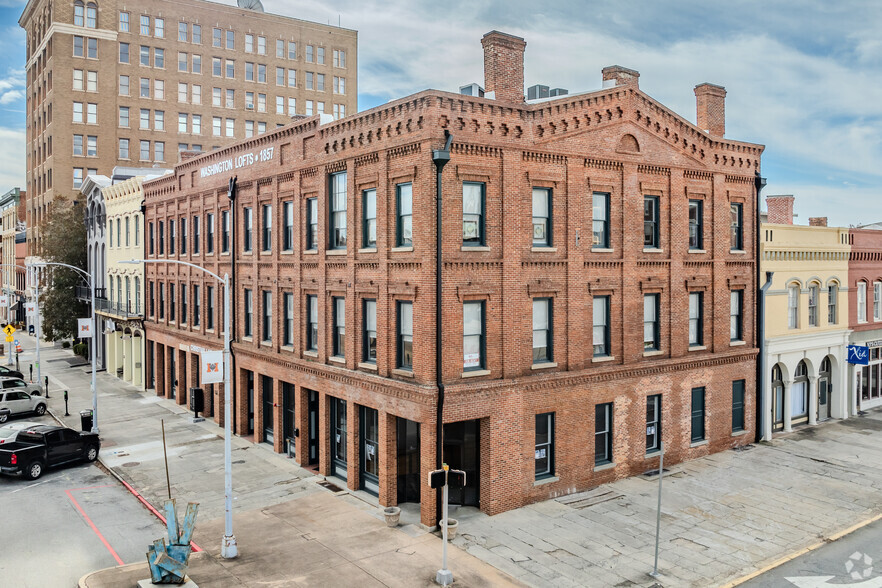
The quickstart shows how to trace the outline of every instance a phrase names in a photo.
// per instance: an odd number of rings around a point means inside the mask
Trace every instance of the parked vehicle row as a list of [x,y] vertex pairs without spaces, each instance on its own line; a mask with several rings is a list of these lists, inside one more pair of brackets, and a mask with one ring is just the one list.
[[100,440],[97,433],[75,431],[58,425],[38,424],[18,430],[15,441],[0,444],[0,474],[20,474],[25,478],[33,480],[39,478],[47,467],[52,467],[77,461],[93,462],[97,459],[100,448]]

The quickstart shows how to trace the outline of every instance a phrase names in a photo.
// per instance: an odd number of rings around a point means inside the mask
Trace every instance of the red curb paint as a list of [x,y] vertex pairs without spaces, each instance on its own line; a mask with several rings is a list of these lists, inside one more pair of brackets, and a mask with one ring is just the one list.
[[87,515],[71,493],[71,490],[65,490],[65,492],[77,510],[86,521],[119,565],[124,565],[123,561],[100,532],[92,521]]

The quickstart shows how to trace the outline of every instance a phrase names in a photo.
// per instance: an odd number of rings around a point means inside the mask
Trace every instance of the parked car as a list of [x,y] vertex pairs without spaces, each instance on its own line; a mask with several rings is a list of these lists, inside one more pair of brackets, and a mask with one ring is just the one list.
[[46,468],[83,460],[89,462],[96,461],[100,448],[100,440],[97,433],[81,432],[55,425],[38,425],[19,431],[16,441],[0,445],[0,474],[20,474],[25,478],[33,480],[39,478]]
[[7,443],[11,443],[15,441],[19,432],[26,429],[44,424],[36,422],[30,421],[20,421],[0,426],[0,445]]
[[39,383],[27,383],[23,378],[7,377],[0,376],[0,391],[15,390],[21,390],[33,395],[42,395],[43,389]]
[[46,412],[47,407],[46,400],[40,396],[33,396],[23,389],[8,389],[4,388],[0,393],[0,409],[5,408],[9,410],[11,415],[21,414],[33,412],[41,416]]
[[0,377],[11,377],[18,378],[23,380],[24,378],[22,372],[12,369],[6,366],[0,365]]
[[11,414],[11,411],[7,408],[0,408],[0,424],[5,423],[8,419]]

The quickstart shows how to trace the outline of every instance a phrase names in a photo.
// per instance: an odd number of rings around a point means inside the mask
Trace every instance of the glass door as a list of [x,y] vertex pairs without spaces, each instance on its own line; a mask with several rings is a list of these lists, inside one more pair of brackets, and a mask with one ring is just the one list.
[[360,441],[360,476],[361,488],[375,495],[379,494],[378,441],[378,410],[362,406],[359,409]]
[[286,382],[282,382],[282,392],[283,432],[285,443],[284,449],[292,459],[296,456],[295,431],[296,427],[295,412],[295,385]]
[[246,434],[254,434],[254,373],[249,370],[244,370],[246,375],[246,389],[247,411],[247,430]]
[[263,430],[263,442],[273,444],[274,440],[274,419],[273,386],[273,379],[265,375],[261,375],[261,382],[262,408]]
[[397,422],[397,503],[412,502],[420,503],[420,427],[419,423],[398,417]]
[[330,440],[332,474],[346,480],[347,476],[347,425],[346,400],[331,397],[330,400],[331,433]]
[[307,465],[314,465],[319,463],[319,428],[318,424],[319,420],[319,407],[318,392],[313,390],[308,390],[308,397],[307,405],[308,416],[307,423],[308,429],[307,433],[308,437],[308,460]]

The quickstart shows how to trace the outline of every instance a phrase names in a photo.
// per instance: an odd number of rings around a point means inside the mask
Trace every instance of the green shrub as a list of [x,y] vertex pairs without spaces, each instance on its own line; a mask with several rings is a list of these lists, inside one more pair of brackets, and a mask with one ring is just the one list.
[[80,356],[84,358],[84,359],[88,359],[89,346],[85,343],[77,343],[73,345],[73,350],[75,354]]
[[68,341],[63,341],[62,344],[62,348],[67,349],[71,347],[71,343]]

